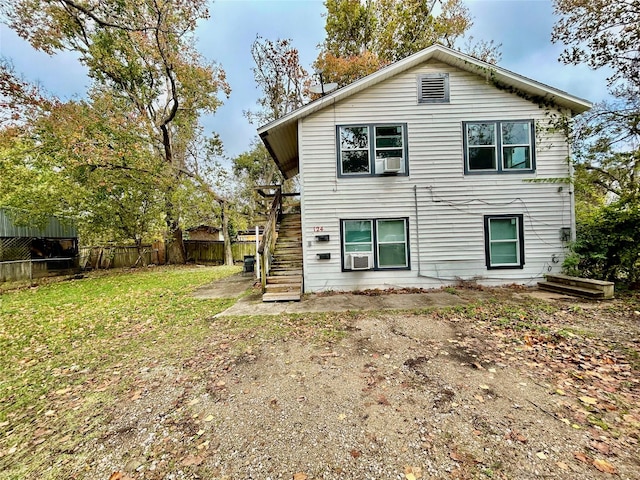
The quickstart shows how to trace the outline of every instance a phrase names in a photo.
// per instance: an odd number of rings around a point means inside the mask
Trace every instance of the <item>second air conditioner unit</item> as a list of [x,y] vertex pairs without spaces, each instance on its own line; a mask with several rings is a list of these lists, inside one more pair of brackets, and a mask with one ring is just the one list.
[[348,268],[352,270],[371,270],[373,262],[373,258],[371,254],[349,254],[347,260]]
[[383,169],[384,173],[396,173],[400,172],[402,165],[402,157],[385,157],[384,160],[384,165]]

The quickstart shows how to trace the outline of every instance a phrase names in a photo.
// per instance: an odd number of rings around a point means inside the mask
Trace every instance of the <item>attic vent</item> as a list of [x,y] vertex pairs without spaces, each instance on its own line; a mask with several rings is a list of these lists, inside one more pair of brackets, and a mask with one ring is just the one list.
[[449,73],[442,73],[440,74],[423,74],[418,77],[418,103],[449,103]]

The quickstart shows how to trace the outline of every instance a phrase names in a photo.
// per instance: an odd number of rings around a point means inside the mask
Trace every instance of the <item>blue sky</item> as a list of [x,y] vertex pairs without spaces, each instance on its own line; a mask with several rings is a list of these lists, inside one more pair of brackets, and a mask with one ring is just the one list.
[[[199,49],[206,59],[220,63],[225,70],[232,89],[231,96],[213,117],[202,119],[206,130],[218,132],[222,138],[227,156],[233,157],[247,150],[256,133],[257,125],[250,125],[242,114],[243,110],[254,109],[259,93],[253,80],[250,47],[257,34],[268,39],[291,38],[295,47],[299,49],[303,66],[308,69],[317,55],[317,46],[324,40],[324,8],[322,0],[217,0],[210,8],[211,19],[200,24],[197,32]],[[593,71],[583,66],[567,66],[556,61],[563,47],[550,42],[552,28],[555,20],[552,3],[548,0],[466,0],[474,21],[470,34],[476,39],[492,40],[502,44],[502,67],[594,102],[606,99],[606,71]],[[40,83],[47,91],[64,99],[82,96],[89,83],[83,68],[73,53],[63,53],[50,57],[34,50],[4,25],[0,25],[0,55],[10,59],[18,72],[31,81]]]

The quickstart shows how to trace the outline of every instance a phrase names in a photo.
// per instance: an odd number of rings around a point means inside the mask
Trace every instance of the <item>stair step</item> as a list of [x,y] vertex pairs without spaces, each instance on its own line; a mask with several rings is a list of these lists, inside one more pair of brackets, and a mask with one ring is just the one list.
[[294,276],[298,275],[301,276],[302,274],[302,269],[271,269],[270,274],[270,276]]
[[282,293],[267,293],[263,294],[262,298],[263,302],[268,302],[289,301],[300,301],[301,297],[301,292],[284,292]]
[[613,298],[614,294],[615,284],[612,282],[598,280],[564,275],[560,274],[547,274],[545,277],[546,281],[557,284],[565,285],[592,290],[602,291],[604,298]]
[[266,288],[266,293],[294,292],[301,292],[301,283],[277,283],[271,284],[267,283]]
[[538,282],[538,288],[549,291],[590,298],[604,298],[604,291],[586,288],[547,281]]
[[267,284],[284,283],[302,283],[302,275],[293,275],[289,276],[281,275],[279,276],[271,276],[267,277]]

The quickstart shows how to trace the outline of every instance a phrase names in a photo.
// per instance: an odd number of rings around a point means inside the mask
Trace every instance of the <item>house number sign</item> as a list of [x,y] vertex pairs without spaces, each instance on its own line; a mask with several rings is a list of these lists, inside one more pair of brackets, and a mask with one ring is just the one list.
[[322,226],[314,226],[313,228],[313,232],[322,232],[324,231],[324,227]]

